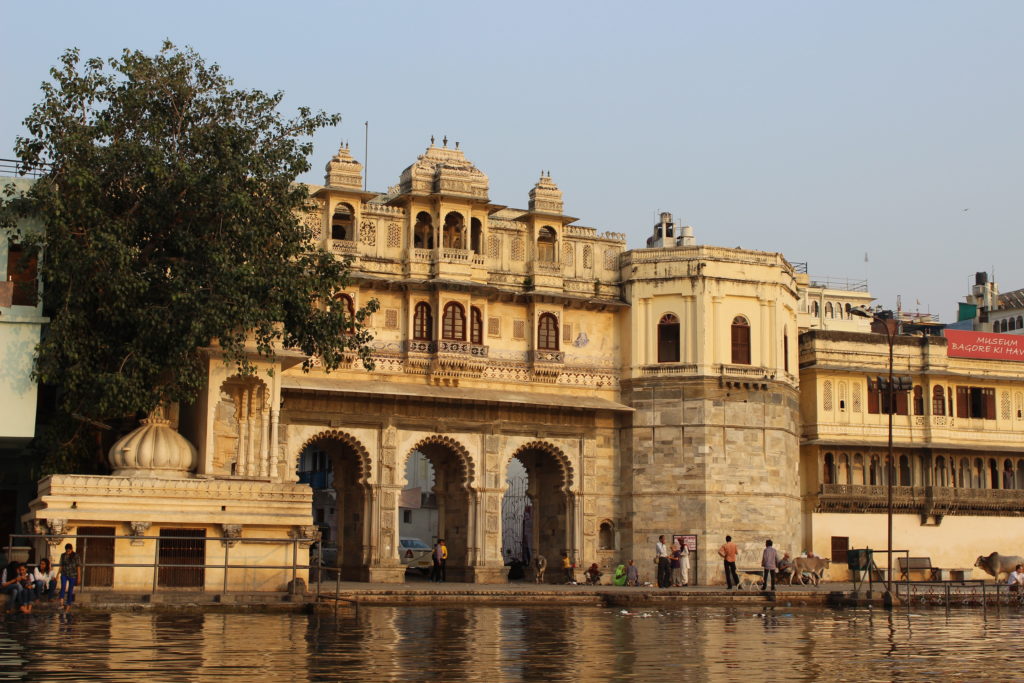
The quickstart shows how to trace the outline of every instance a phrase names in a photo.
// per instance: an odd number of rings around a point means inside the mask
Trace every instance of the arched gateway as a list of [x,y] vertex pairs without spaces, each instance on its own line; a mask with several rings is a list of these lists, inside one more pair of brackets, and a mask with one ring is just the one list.
[[573,484],[574,472],[570,461],[560,449],[544,441],[532,441],[521,446],[513,452],[505,462],[507,466],[514,459],[519,461],[526,473],[526,495],[522,515],[513,510],[505,514],[505,536],[518,536],[521,540],[510,545],[521,550],[513,551],[513,558],[528,563],[536,554],[544,555],[552,571],[549,576],[551,580],[562,581],[560,558],[563,551],[572,554],[577,544],[573,534],[575,509],[571,488]]
[[[471,485],[474,479],[473,461],[467,449],[455,439],[440,435],[432,435],[418,441],[406,454],[406,461],[415,453],[423,454],[433,470],[433,492],[437,508],[436,538],[444,538],[448,549],[447,580],[461,581],[470,579],[470,566],[476,553],[471,526],[472,513],[476,497]],[[435,539],[422,539],[430,543]]]
[[[365,568],[370,560],[370,540],[366,523],[371,517],[368,479],[370,471],[370,459],[366,448],[354,437],[343,431],[332,430],[319,433],[304,443],[300,457],[320,462],[306,470],[312,474],[309,482],[314,488],[314,506],[322,510],[330,505],[334,508],[333,523],[320,524],[325,548],[336,548],[336,559],[328,557],[329,563],[340,567],[342,579],[357,580],[365,578]],[[321,503],[316,500],[317,488],[326,493],[333,490],[334,497]]]

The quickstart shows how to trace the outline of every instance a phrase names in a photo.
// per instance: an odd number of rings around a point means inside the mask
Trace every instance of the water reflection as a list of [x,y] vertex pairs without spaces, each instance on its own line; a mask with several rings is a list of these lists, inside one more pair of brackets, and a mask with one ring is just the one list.
[[1020,612],[893,612],[862,610],[836,611],[752,606],[690,607],[671,610],[540,607],[370,607],[316,615],[215,613],[198,615],[140,613],[49,615],[7,618],[0,629],[0,680],[199,681],[215,679],[277,681],[397,680],[593,681],[674,677],[721,680],[760,680],[769,672],[784,672],[786,680],[903,680],[988,679],[1007,679],[1023,665],[1018,645],[1022,623]]

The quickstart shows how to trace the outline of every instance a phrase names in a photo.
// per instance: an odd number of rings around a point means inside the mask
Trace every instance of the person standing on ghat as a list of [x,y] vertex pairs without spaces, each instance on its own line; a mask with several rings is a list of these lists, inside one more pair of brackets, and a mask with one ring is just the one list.
[[724,568],[727,585],[727,590],[731,590],[734,586],[739,587],[739,579],[736,568],[736,561],[738,553],[738,547],[732,540],[731,534],[725,537],[725,543],[719,548],[718,553],[724,560]]
[[656,544],[656,555],[655,560],[657,564],[657,583],[660,588],[666,588],[671,586],[671,571],[669,554],[665,544],[665,539],[664,535],[660,535]]
[[[777,564],[778,558],[776,549],[773,548],[773,541],[768,538],[762,557],[762,561],[764,589],[774,591],[776,584]],[[771,588],[769,588],[769,577],[771,580]]]

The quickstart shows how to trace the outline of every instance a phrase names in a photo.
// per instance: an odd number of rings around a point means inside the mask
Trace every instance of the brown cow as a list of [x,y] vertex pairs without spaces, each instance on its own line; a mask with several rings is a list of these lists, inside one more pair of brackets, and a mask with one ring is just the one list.
[[831,561],[829,558],[811,557],[798,557],[792,559],[793,565],[793,571],[788,582],[792,584],[794,577],[803,584],[803,572],[810,574],[811,580],[816,586],[823,577],[825,571],[830,568]]
[[975,562],[975,566],[980,568],[992,576],[998,581],[1001,574],[1009,575],[1015,568],[1019,564],[1024,564],[1024,558],[1017,556],[1007,556],[1001,555],[997,552],[993,552],[988,556],[979,556]]

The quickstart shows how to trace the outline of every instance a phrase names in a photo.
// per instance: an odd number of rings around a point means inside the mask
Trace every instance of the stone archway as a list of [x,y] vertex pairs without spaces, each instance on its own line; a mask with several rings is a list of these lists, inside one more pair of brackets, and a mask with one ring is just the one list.
[[[526,471],[527,479],[526,491],[530,507],[525,531],[530,537],[527,544],[533,555],[540,554],[546,558],[550,572],[550,580],[561,581],[561,553],[566,552],[573,553],[576,543],[572,532],[574,527],[574,504],[571,492],[575,474],[568,458],[560,449],[544,441],[532,441],[519,447],[506,462],[506,468],[513,459],[517,459]],[[578,564],[582,558],[572,557]]]
[[[432,435],[417,442],[406,455],[406,461],[415,452],[422,453],[433,469],[433,491],[437,508],[437,528],[435,537],[444,539],[448,549],[447,580],[452,581],[472,580],[473,576],[471,568],[476,552],[471,524],[473,518],[474,496],[472,485],[475,475],[472,459],[464,446],[452,438],[440,435]],[[435,539],[422,539],[432,545]]]
[[[300,450],[300,480],[305,479],[314,489],[314,509],[332,503],[335,510],[332,521],[328,525],[332,531],[331,538],[324,538],[324,547],[336,549],[334,558],[328,557],[326,562],[340,568],[342,579],[364,580],[371,560],[369,532],[370,512],[370,487],[367,481],[371,471],[369,454],[361,442],[346,432],[334,430],[317,433],[305,442]],[[310,455],[315,467],[302,471],[306,466],[302,459]]]

